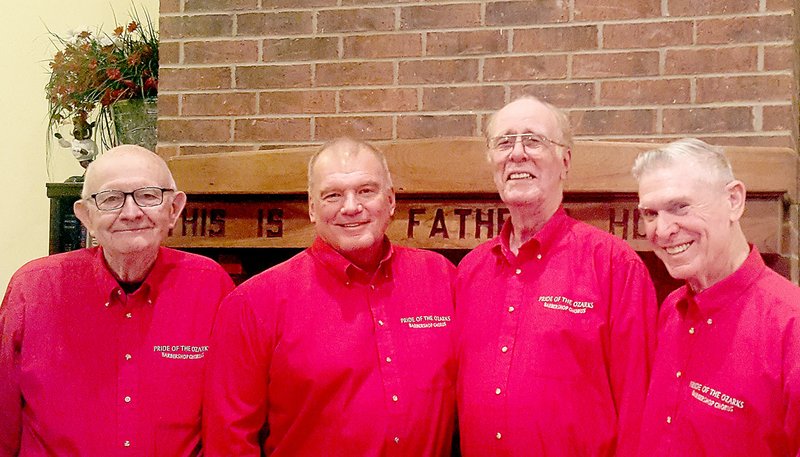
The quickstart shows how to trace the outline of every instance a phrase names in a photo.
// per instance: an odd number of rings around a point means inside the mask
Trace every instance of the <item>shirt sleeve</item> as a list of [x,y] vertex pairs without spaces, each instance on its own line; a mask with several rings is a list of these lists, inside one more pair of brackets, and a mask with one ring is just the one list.
[[205,455],[210,457],[219,456],[250,456],[259,457],[261,453],[261,440],[269,433],[267,429],[269,368],[272,356],[274,336],[263,323],[263,319],[256,315],[246,295],[235,290],[222,303],[212,333],[204,390],[203,423],[203,438]]
[[618,262],[611,266],[614,273],[612,288],[612,307],[609,361],[609,378],[618,416],[618,436],[616,457],[635,456],[639,438],[639,432],[655,349],[657,300],[653,284],[646,268],[643,263],[636,259]]
[[15,281],[13,277],[0,307],[0,456],[15,456],[19,453],[21,434],[22,396],[20,386],[20,368],[19,364],[24,326],[23,316],[24,302],[24,296],[19,287],[15,287]]
[[788,455],[800,457],[800,320],[792,319],[785,335],[783,360],[784,366],[784,390],[786,409],[786,413],[784,421],[784,431],[789,440]]

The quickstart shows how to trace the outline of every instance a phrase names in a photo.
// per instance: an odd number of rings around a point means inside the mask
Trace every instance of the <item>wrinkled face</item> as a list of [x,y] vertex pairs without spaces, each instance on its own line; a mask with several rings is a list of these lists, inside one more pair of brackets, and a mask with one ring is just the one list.
[[395,209],[395,197],[393,189],[389,187],[388,180],[381,163],[372,153],[364,150],[354,156],[341,154],[333,148],[319,156],[313,170],[311,188],[309,198],[309,215],[318,235],[344,256],[354,262],[373,257],[382,247],[383,238]]
[[524,147],[523,141],[510,137],[514,143],[512,147],[503,149],[489,147],[489,157],[493,167],[494,180],[502,201],[510,206],[532,205],[537,206],[558,206],[562,198],[563,182],[566,178],[571,156],[568,148],[556,145],[552,142],[563,143],[559,126],[553,113],[545,106],[533,100],[522,99],[511,103],[496,113],[488,136],[491,138],[514,134],[533,133],[550,141],[540,141],[536,147]]
[[[122,208],[110,211],[102,211],[98,209],[93,198],[78,201],[75,205],[75,213],[97,241],[104,249],[106,256],[133,255],[144,252],[154,252],[167,236],[169,231],[173,228],[187,198],[182,192],[164,192],[161,205],[150,207],[138,207],[130,195],[126,196]],[[115,190],[130,192],[143,187],[154,187],[171,188],[168,176],[162,166],[152,158],[142,154],[118,155],[110,160],[101,160],[94,164],[85,184],[87,191],[91,194],[107,190]]]
[[731,259],[729,247],[732,236],[732,224],[741,215],[732,206],[731,184],[727,185],[704,176],[703,170],[692,163],[670,165],[648,171],[639,180],[639,208],[648,240],[652,243],[656,255],[663,261],[672,277],[686,280],[696,291],[727,276]]

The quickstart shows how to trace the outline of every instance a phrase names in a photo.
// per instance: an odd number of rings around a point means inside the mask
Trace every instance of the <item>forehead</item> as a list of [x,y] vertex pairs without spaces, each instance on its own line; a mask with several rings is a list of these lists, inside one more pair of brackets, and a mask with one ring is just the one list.
[[496,113],[490,126],[489,136],[495,136],[512,133],[516,133],[533,132],[543,134],[549,137],[556,136],[559,132],[559,128],[557,120],[553,112],[546,106],[534,100],[524,99],[510,103]]
[[374,182],[381,185],[386,184],[387,178],[381,161],[374,154],[367,150],[351,151],[339,149],[334,149],[324,152],[318,157],[313,169],[312,178],[315,187],[327,187],[337,185],[358,185],[368,182]]
[[105,157],[95,162],[88,174],[85,184],[89,192],[109,189],[128,190],[147,185],[167,186],[168,174],[164,164],[154,157],[149,157],[142,154],[118,154],[113,156]]
[[639,198],[641,206],[651,208],[664,204],[672,203],[678,200],[686,202],[692,202],[701,200],[713,192],[712,184],[706,177],[702,176],[696,167],[684,163],[682,164],[670,164],[654,168],[644,173],[639,180]]

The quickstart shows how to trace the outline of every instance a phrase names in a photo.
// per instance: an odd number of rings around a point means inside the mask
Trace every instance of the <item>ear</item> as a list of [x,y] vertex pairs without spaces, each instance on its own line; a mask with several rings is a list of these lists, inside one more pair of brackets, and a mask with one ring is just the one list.
[[181,191],[176,191],[173,197],[170,207],[170,220],[169,229],[172,230],[175,226],[185,206],[187,201],[187,197],[185,193]]
[[87,200],[81,199],[75,201],[73,205],[73,211],[75,215],[80,221],[94,237],[93,231],[93,227],[91,223],[90,211],[87,205]]
[[394,187],[390,188],[387,197],[389,202],[390,208],[390,216],[393,216],[395,212],[396,206],[396,197]]
[[726,185],[725,189],[728,203],[731,209],[731,222],[741,220],[745,207],[746,193],[746,188],[743,182],[738,180],[734,180]]
[[314,201],[309,193],[308,200],[308,210],[310,222],[313,224],[316,220],[315,213]]
[[561,176],[561,180],[566,180],[571,164],[571,148],[567,147],[563,149],[561,161],[564,167]]

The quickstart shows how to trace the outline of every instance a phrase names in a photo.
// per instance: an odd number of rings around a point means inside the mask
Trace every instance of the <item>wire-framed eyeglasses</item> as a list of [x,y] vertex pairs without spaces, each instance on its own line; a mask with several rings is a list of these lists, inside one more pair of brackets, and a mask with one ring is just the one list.
[[140,207],[153,207],[161,205],[163,201],[164,192],[174,191],[175,189],[155,187],[144,187],[128,192],[117,190],[108,190],[95,193],[90,195],[99,211],[112,211],[117,210],[123,207],[127,196],[131,196],[135,204]]
[[537,150],[542,149],[548,145],[567,147],[564,144],[557,142],[539,134],[528,132],[529,133],[509,134],[493,137],[488,140],[488,147],[492,150],[506,153],[512,150],[519,139],[526,151]]

